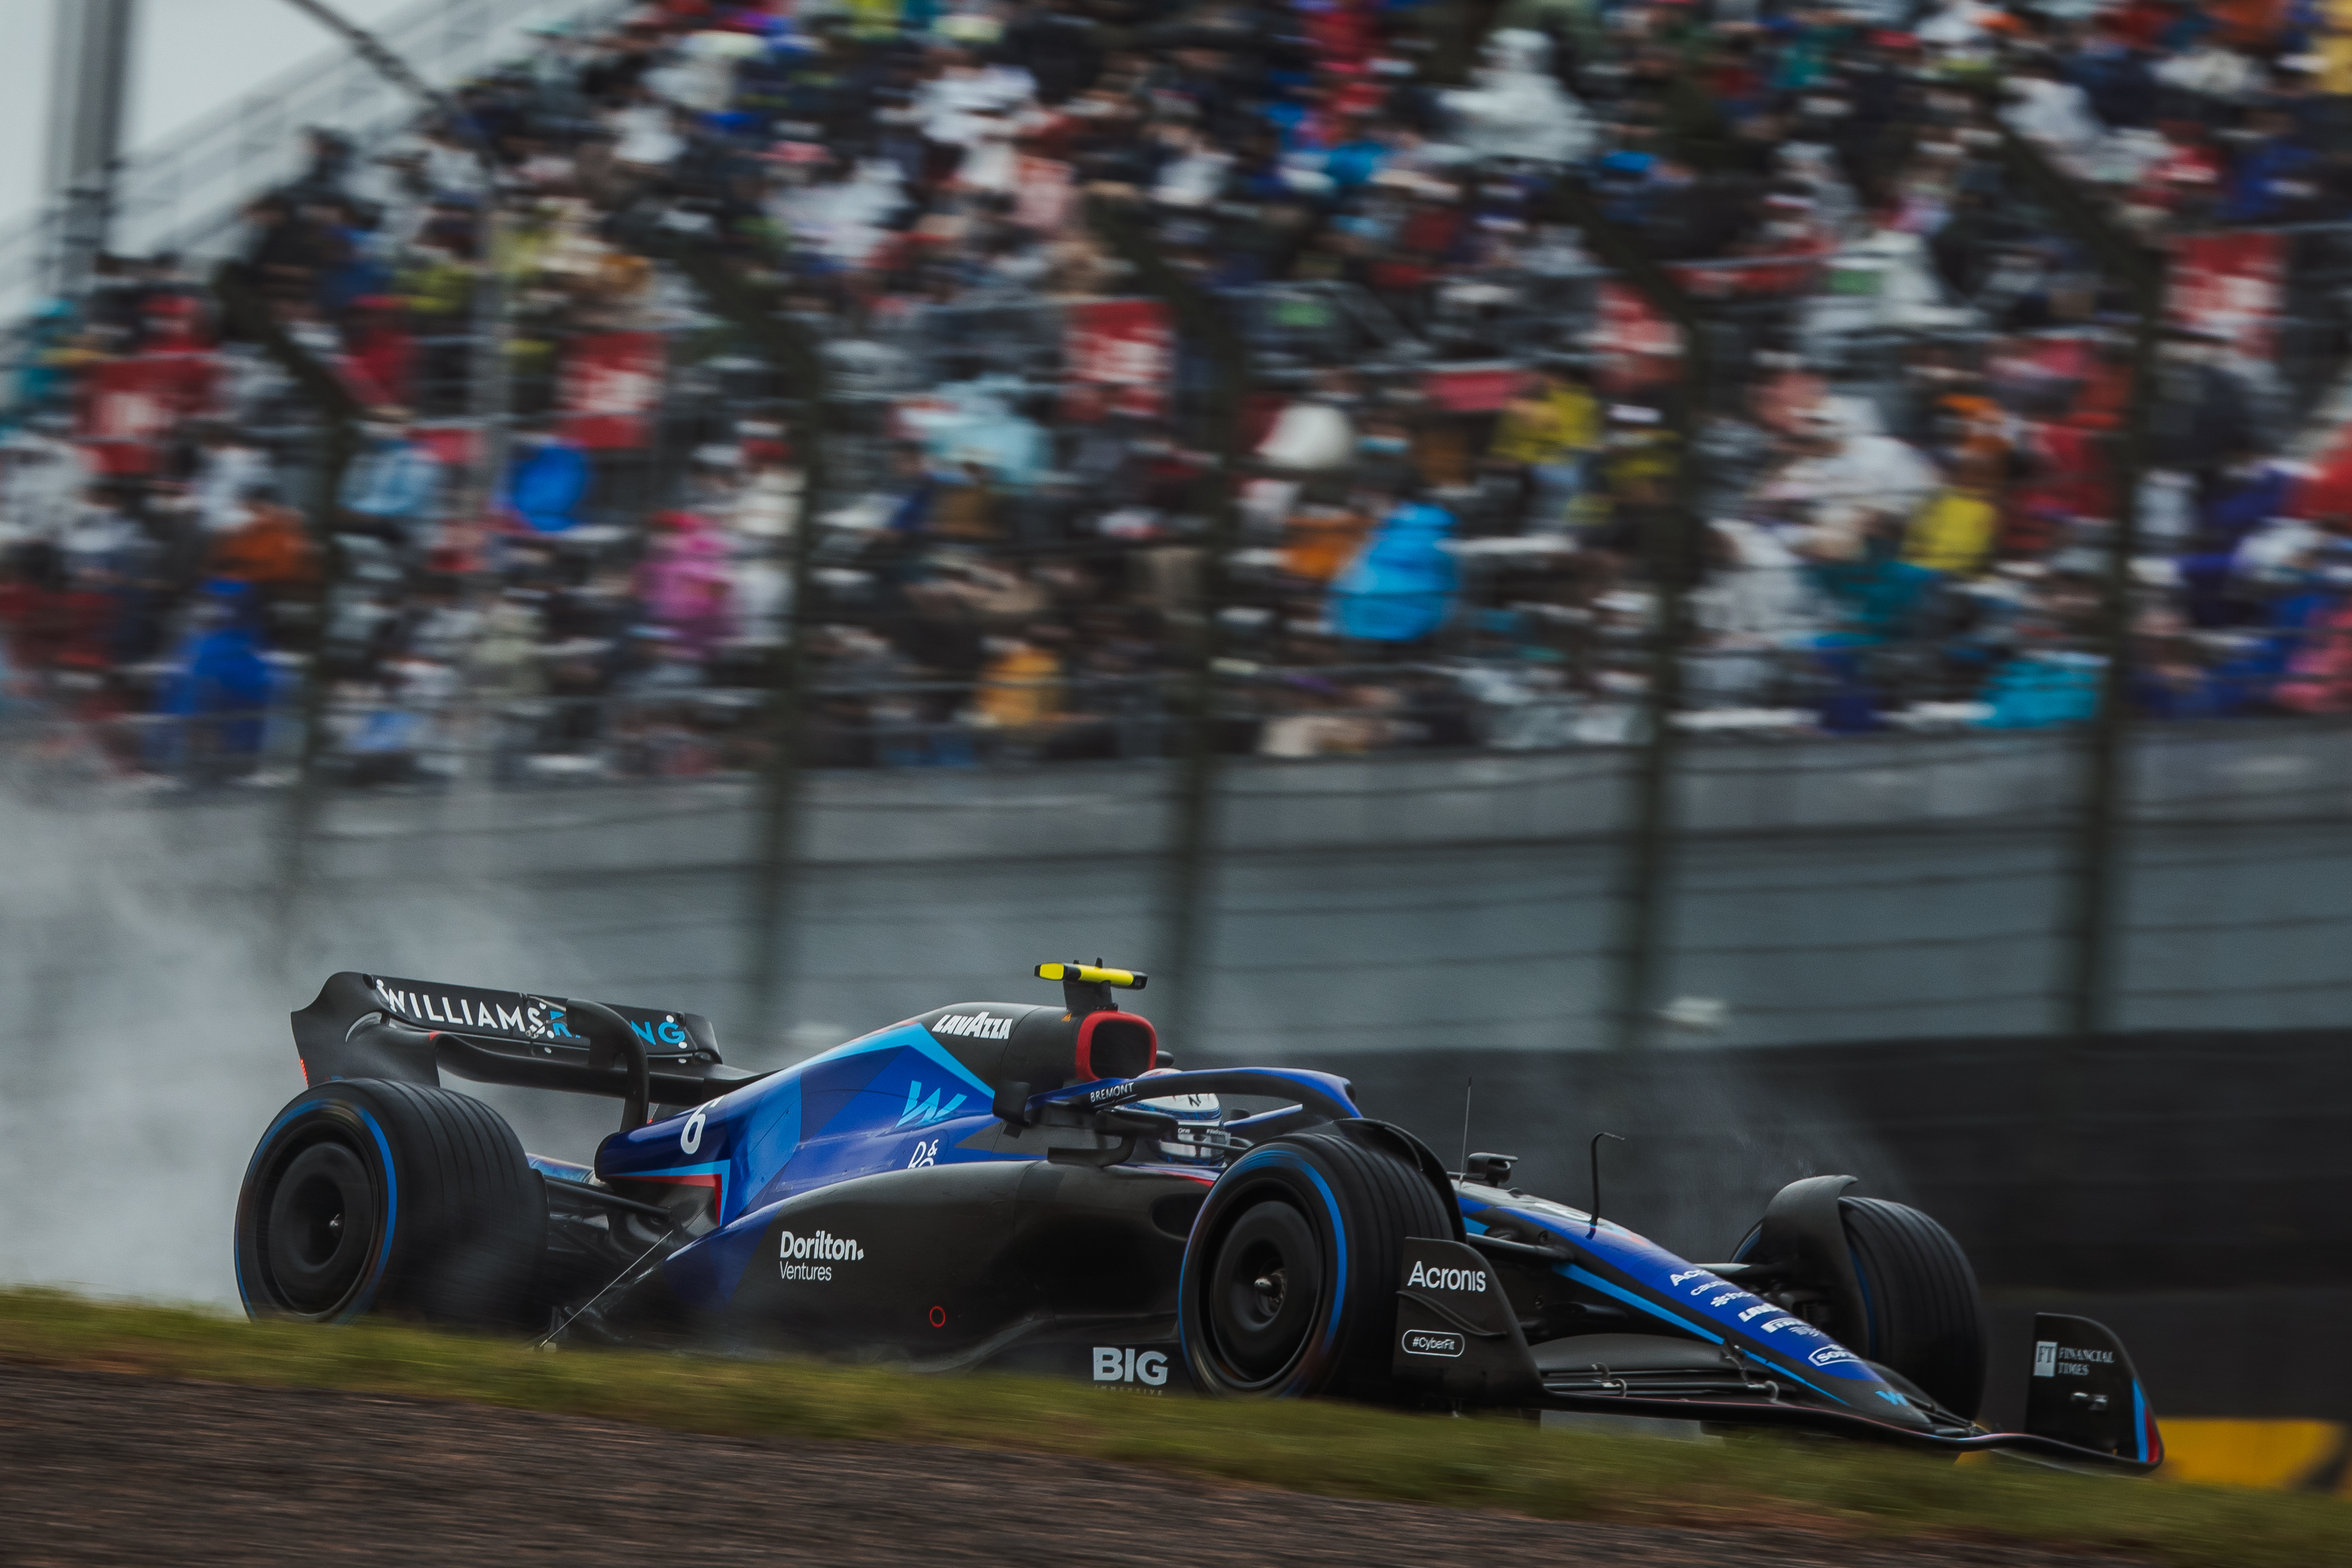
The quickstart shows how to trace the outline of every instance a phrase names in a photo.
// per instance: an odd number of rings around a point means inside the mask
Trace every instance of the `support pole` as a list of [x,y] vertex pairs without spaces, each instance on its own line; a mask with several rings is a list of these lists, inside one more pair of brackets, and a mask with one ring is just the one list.
[[1220,616],[1227,599],[1226,563],[1237,536],[1236,493],[1243,460],[1243,416],[1249,384],[1246,346],[1228,310],[1207,290],[1172,268],[1129,206],[1099,198],[1089,205],[1089,221],[1116,254],[1133,267],[1146,290],[1167,304],[1183,338],[1208,357],[1212,368],[1216,472],[1202,550],[1192,641],[1177,702],[1182,727],[1162,909],[1163,944],[1173,984],[1155,1023],[1172,1043],[1184,1049],[1206,1021],[1211,984],[1207,956],[1212,937],[1212,874],[1217,833],[1215,671],[1223,637]]
[[2065,921],[2067,960],[2063,986],[2063,1027],[2070,1036],[2088,1038],[2115,1029],[2123,868],[2123,818],[2130,788],[2128,746],[2134,563],[2138,544],[2138,497],[2146,465],[2145,442],[2156,375],[2161,286],[2143,303],[2134,337],[2132,387],[2116,458],[2116,507],[2098,618],[2098,636],[2104,656],[2095,712],[2085,737],[2081,830]]
[[[473,509],[476,527],[488,531],[504,485],[510,431],[508,298],[499,269],[508,227],[500,196],[502,172],[494,149],[478,127],[459,114],[457,102],[428,81],[369,31],[351,22],[322,0],[287,0],[290,5],[346,42],[358,58],[399,89],[435,110],[468,137],[483,172],[486,197],[478,243],[479,264],[470,313],[474,340],[468,376],[468,411],[477,435],[469,488],[459,499]],[[482,567],[483,538],[470,540],[473,566],[467,578],[465,597],[468,609],[478,610],[489,585]],[[456,728],[461,743],[475,731],[478,716],[469,685],[461,690]]]
[[1683,349],[1683,395],[1668,424],[1677,437],[1675,489],[1664,528],[1651,530],[1643,547],[1656,604],[1649,629],[1643,736],[1627,789],[1626,827],[1612,900],[1616,913],[1612,942],[1611,1041],[1626,1053],[1646,1046],[1663,963],[1673,835],[1672,797],[1678,737],[1675,718],[1681,706],[1682,658],[1689,630],[1687,587],[1699,551],[1696,432],[1712,386],[1706,346],[1696,308],[1680,285],[1630,235],[1607,219],[1586,189],[1573,181],[1563,181],[1556,195],[1562,214],[1619,279],[1677,327]]
[[751,1026],[769,1037],[781,1028],[785,1009],[783,978],[792,966],[786,948],[799,848],[802,751],[808,681],[807,604],[825,480],[826,372],[815,337],[783,310],[780,292],[767,280],[746,276],[715,247],[679,238],[660,247],[696,285],[711,310],[741,332],[787,387],[794,413],[788,421],[803,479],[798,517],[786,545],[790,598],[783,635],[773,656],[768,723],[771,743],[763,781],[743,969]]
[[76,295],[88,284],[98,258],[108,249],[127,121],[130,56],[136,20],[136,0],[55,0],[46,199],[55,237],[49,260],[52,286],[59,294]]
[[2165,313],[2164,258],[2141,245],[2101,204],[2057,170],[2033,143],[2004,130],[2004,150],[2010,168],[2028,192],[2050,207],[2061,225],[2089,249],[2108,279],[2129,297],[2135,316],[2132,384],[2115,458],[2116,505],[2098,617],[2101,668],[2096,709],[2083,738],[2079,816],[2061,917],[2062,948],[2058,1026],[2064,1035],[2082,1040],[2114,1029],[2124,810],[2127,802],[2133,569],[2139,544],[2139,496],[2146,466],[2146,437],[2157,388],[2156,357]]
[[325,666],[326,642],[343,565],[334,525],[344,475],[359,449],[362,409],[347,386],[288,333],[240,264],[225,262],[215,273],[214,291],[233,335],[257,345],[298,386],[320,420],[317,472],[308,511],[311,538],[320,553],[322,574],[318,604],[317,638],[301,691],[299,761],[281,827],[275,906],[278,926],[271,950],[281,967],[289,963],[309,876],[308,850],[315,833],[323,796],[320,765],[330,708],[331,682]]
[[2138,543],[2138,499],[2145,461],[2145,437],[2156,393],[2155,360],[2165,313],[2165,268],[2093,197],[2061,173],[2035,145],[2004,130],[2003,148],[2010,173],[2093,255],[2105,275],[2129,297],[2136,315],[2132,386],[2116,459],[2116,506],[2103,585],[2097,631],[2103,655],[2096,710],[2082,739],[2079,807],[2069,870],[2061,895],[2058,1007],[2032,1089],[2032,1131],[2024,1172],[2006,1200],[2000,1233],[2015,1255],[1998,1265],[2004,1272],[2058,1288],[2080,1283],[2075,1198],[2082,1174],[2074,1131],[2089,1086],[2092,1042],[2113,1029],[2125,809],[2128,792],[2128,712],[2133,569]]

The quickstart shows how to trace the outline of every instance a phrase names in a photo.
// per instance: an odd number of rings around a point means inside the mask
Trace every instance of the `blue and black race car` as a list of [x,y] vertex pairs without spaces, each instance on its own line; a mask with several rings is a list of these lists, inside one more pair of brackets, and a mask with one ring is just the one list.
[[[236,1274],[250,1313],[335,1322],[378,1311],[600,1342],[688,1343],[896,1361],[914,1370],[1031,1369],[1136,1388],[1238,1395],[1330,1395],[1411,1407],[1551,1409],[1798,1426],[1949,1451],[2005,1447],[2064,1461],[2152,1469],[2162,1458],[2157,1422],[2124,1349],[2100,1324],[2055,1313],[2038,1317],[2024,1432],[1988,1432],[1974,1423],[1987,1374],[1977,1283],[1960,1247],[1923,1213],[1847,1192],[1852,1177],[1810,1177],[1780,1192],[1730,1260],[1687,1262],[1611,1221],[1517,1190],[1507,1157],[1474,1154],[1454,1173],[1406,1129],[1364,1115],[1343,1079],[1280,1068],[1177,1071],[1148,1021],[1113,1000],[1144,975],[1074,963],[1038,966],[1063,988],[1060,1005],[957,1004],[892,1025],[775,1073],[727,1068],[701,1016],[342,973],[292,1020],[308,1086],[268,1126],[237,1204]],[[440,1084],[442,1076],[621,1099],[622,1124],[584,1164],[528,1153],[496,1110]]]

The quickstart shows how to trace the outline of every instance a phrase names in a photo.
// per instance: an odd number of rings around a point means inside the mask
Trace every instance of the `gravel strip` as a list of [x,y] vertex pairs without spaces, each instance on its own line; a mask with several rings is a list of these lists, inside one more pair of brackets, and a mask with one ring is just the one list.
[[936,1447],[749,1442],[478,1406],[310,1391],[164,1382],[113,1374],[0,1367],[0,1561],[16,1566],[189,1563],[555,1563],[641,1568],[646,1561],[939,1565],[1165,1563],[1176,1568],[1291,1564],[1478,1564],[1478,1568],[1720,1567],[1726,1562],[1811,1568],[2119,1568],[2126,1559],[1969,1542],[1867,1543],[1824,1531],[1777,1528],[1739,1533],[1549,1521],[1417,1505],[1345,1500],[1211,1485],[1117,1464]]

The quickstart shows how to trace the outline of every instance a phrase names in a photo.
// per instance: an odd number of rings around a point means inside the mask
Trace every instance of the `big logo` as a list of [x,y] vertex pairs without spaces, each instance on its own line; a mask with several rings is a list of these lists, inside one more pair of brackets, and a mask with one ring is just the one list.
[[1098,1383],[1135,1383],[1155,1388],[1163,1386],[1168,1379],[1168,1360],[1162,1352],[1118,1347],[1094,1347],[1093,1352],[1093,1380]]

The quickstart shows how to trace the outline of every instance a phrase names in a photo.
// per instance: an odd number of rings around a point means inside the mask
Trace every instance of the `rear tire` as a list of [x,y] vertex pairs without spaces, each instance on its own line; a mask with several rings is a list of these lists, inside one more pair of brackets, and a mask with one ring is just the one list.
[[239,1194],[234,1247],[238,1287],[249,1315],[341,1323],[372,1312],[391,1312],[461,1326],[522,1325],[535,1314],[530,1285],[545,1242],[544,1189],[510,1127],[488,1105],[440,1087],[363,1079],[334,1081],[299,1094],[276,1118],[256,1149]]
[[1187,1359],[1201,1387],[1214,1394],[1268,1397],[1328,1395],[1376,1402],[1392,1398],[1390,1373],[1402,1241],[1409,1237],[1451,1237],[1454,1222],[1427,1176],[1357,1132],[1318,1129],[1254,1148],[1226,1169],[1203,1203],[1188,1241],[1180,1284],[1180,1330]]
[[1947,1230],[1922,1211],[1885,1200],[1850,1196],[1841,1199],[1841,1213],[1863,1291],[1868,1324],[1865,1344],[1850,1345],[1869,1360],[1895,1369],[1954,1414],[1972,1420],[1980,1407],[1985,1372],[1985,1344],[1979,1285],[1964,1252]]

